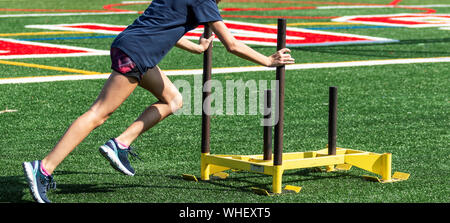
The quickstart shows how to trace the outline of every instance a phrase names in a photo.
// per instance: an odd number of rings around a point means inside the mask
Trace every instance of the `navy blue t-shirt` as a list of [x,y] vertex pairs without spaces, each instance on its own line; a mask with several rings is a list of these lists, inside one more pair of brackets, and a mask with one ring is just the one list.
[[177,42],[183,36],[189,31],[196,28],[199,25],[209,22],[222,20],[215,0],[153,0],[145,12],[121,33],[117,36],[111,46],[121,49],[124,52],[135,62],[140,72],[144,74],[148,69],[157,65],[160,61]]

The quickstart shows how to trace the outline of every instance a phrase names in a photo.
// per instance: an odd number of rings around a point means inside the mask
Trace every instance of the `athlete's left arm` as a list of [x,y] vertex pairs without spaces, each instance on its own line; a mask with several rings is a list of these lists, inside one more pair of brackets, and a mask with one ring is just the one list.
[[212,36],[208,39],[201,37],[199,41],[199,44],[197,44],[183,37],[176,43],[176,47],[177,47],[192,53],[199,54],[203,53],[204,51],[208,49],[209,46],[214,37]]

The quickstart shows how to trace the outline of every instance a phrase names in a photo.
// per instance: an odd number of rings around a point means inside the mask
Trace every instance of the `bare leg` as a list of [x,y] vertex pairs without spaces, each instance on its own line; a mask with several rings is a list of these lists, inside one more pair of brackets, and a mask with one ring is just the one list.
[[125,100],[131,94],[138,84],[137,80],[133,78],[124,76],[114,71],[107,81],[98,97],[89,110],[72,123],[60,140],[49,154],[42,160],[42,164],[49,174],[52,174],[54,170],[67,156],[77,146],[88,136],[91,131],[105,122],[108,118]]
[[146,108],[142,114],[116,139],[125,144],[129,145],[140,135],[171,114],[182,107],[182,97],[178,90],[166,75],[157,67],[148,70],[141,81],[140,86],[152,93],[159,101]]

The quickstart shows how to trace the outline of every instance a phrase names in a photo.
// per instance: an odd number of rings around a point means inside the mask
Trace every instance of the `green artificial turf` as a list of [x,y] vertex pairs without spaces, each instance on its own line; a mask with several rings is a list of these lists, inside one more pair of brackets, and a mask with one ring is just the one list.
[[[284,152],[314,151],[325,148],[327,141],[328,101],[328,86],[339,86],[338,132],[337,145],[341,147],[380,153],[391,152],[393,172],[398,171],[411,173],[409,181],[387,184],[381,184],[365,181],[360,177],[368,172],[354,168],[347,172],[325,173],[305,169],[286,171],[282,183],[303,187],[301,193],[266,197],[253,194],[250,189],[254,186],[271,189],[272,177],[254,173],[230,172],[229,179],[195,183],[182,180],[183,173],[200,175],[201,115],[173,115],[144,134],[134,143],[143,161],[131,160],[137,172],[134,177],[124,176],[116,172],[98,152],[98,147],[112,137],[118,136],[149,105],[157,100],[143,89],[138,88],[105,124],[93,131],[63,162],[54,173],[58,190],[49,192],[49,198],[55,203],[89,202],[130,202],[171,203],[175,202],[234,203],[269,203],[380,202],[448,203],[450,195],[448,188],[450,165],[449,140],[450,80],[448,63],[413,64],[295,70],[288,70],[286,76]],[[41,83],[0,85],[0,110],[12,109],[18,112],[0,113],[0,202],[32,202],[21,166],[21,162],[42,159],[52,148],[70,124],[93,103],[106,80],[85,80]],[[436,28],[381,28],[323,30],[400,40],[393,43],[291,48],[297,64],[312,63],[409,58],[449,57],[450,31]],[[261,115],[212,115],[211,153],[216,154],[262,154],[262,138]],[[25,29],[25,25],[93,22],[120,25],[129,25],[138,15],[97,15],[88,16],[0,18],[1,33],[43,32],[39,29]],[[17,59],[13,61],[107,73],[111,71],[109,56]],[[35,1],[21,0],[17,1],[0,1],[0,8],[103,10],[104,5],[121,1],[61,1],[49,0]],[[419,12],[408,9],[338,9],[321,11],[315,10],[235,13],[254,15],[326,16],[381,14]],[[202,55],[193,55],[179,49],[173,49],[159,65],[164,70],[202,68]],[[0,64],[0,78],[62,75],[68,72],[55,71]],[[255,65],[228,53],[220,43],[214,42],[213,67],[239,67]],[[230,74],[220,74],[212,76],[225,86],[227,80],[257,81],[274,79],[274,72],[249,72]],[[74,40],[46,40],[41,42],[108,50],[113,38]],[[317,4],[277,4],[224,2],[219,7],[270,7],[309,6]],[[7,37],[15,39],[65,37],[100,36],[104,34],[69,34]],[[272,24],[277,22],[273,19],[226,18],[238,21]],[[384,4],[391,2],[383,0],[347,0],[338,2]],[[194,76],[170,76],[171,81],[187,81],[194,87]],[[275,47],[251,46],[267,56],[276,51]],[[330,19],[312,20],[295,19],[287,22],[330,22]],[[120,9],[145,10],[145,5],[121,6]],[[300,28],[339,27],[348,25],[307,26],[301,24]],[[425,4],[418,0],[402,1],[404,5]],[[450,7],[435,8],[438,13],[450,13]],[[440,0],[431,0],[427,4],[450,4]],[[40,12],[14,12],[2,11],[1,14],[35,13]],[[191,94],[191,102],[197,100]]]
[[[364,181],[360,176],[366,172],[354,168],[346,173],[316,173],[308,170],[286,171],[282,182],[304,187],[300,194],[269,197],[256,196],[250,192],[250,187],[259,186],[270,189],[271,177],[250,173],[232,173],[229,179],[195,183],[182,180],[181,174],[186,173],[199,175],[200,116],[179,115],[170,117],[142,136],[134,143],[144,161],[132,161],[138,173],[133,177],[123,176],[115,172],[99,154],[96,148],[109,138],[119,135],[146,106],[156,100],[143,90],[139,89],[125,102],[105,124],[94,131],[60,166],[55,173],[59,188],[49,195],[55,202],[448,202],[448,192],[445,185],[448,181],[449,155],[446,146],[448,142],[448,82],[442,74],[448,71],[448,65],[438,64],[404,65],[294,71],[287,72],[285,123],[285,152],[317,150],[323,148],[327,142],[327,86],[339,86],[338,146],[381,153],[393,152],[393,170],[411,173],[409,181],[390,184],[380,184]],[[1,201],[19,202],[31,199],[22,174],[20,162],[42,158],[52,147],[70,123],[87,109],[102,85],[103,80],[15,85],[0,85],[2,107],[19,110],[15,113],[5,113],[0,116],[2,124],[2,141],[1,160],[3,169],[1,179],[3,186]],[[261,152],[262,134],[258,116],[224,116],[212,117],[212,152],[219,154],[257,154]],[[273,76],[273,72],[247,73],[243,81],[259,78],[270,80]],[[225,81],[227,76],[236,79],[243,78],[242,74],[217,75],[216,80]],[[177,77],[172,80],[184,79],[193,83],[193,77]]]

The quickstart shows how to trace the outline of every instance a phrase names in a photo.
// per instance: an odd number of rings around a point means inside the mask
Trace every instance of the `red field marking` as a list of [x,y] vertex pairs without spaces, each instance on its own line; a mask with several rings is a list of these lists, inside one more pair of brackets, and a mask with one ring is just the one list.
[[103,8],[109,11],[122,12],[128,12],[133,10],[119,9],[114,7],[120,6],[135,5],[145,4],[148,5],[150,4],[147,2],[134,2],[132,3],[122,3],[112,4],[104,5]]
[[74,10],[56,9],[14,9],[4,8],[0,8],[0,11],[8,11],[25,12],[107,12],[109,11],[101,10]]
[[[316,44],[320,44],[326,42],[330,42],[328,43],[347,41],[347,42],[356,41],[363,41],[368,39],[361,38],[342,36],[337,36],[330,34],[325,34],[311,33],[303,31],[288,31],[287,34],[288,37],[286,41],[288,45]],[[278,33],[276,28],[258,27],[238,24],[234,24],[226,23],[227,27],[232,30],[237,30],[250,31],[256,33],[273,34],[274,37]],[[268,45],[270,44],[275,45],[277,42],[277,38],[273,37],[243,36],[238,34],[234,37],[238,40],[249,43],[265,43],[261,45]],[[201,33],[190,32],[185,34],[186,37],[199,37],[203,34]]]
[[112,25],[95,23],[79,23],[75,24],[70,24],[48,25],[27,25],[24,27],[29,28],[33,28],[51,30],[71,31],[84,32],[89,32],[107,34],[118,34],[124,30],[125,30],[127,26]]
[[359,23],[375,25],[382,25],[395,26],[416,28],[427,27],[435,27],[450,26],[450,14],[392,14],[390,15],[375,15],[353,16],[346,16],[335,19],[332,21],[338,22],[342,22]]
[[97,25],[77,25],[71,26],[73,25],[64,26],[64,27],[73,28],[77,28],[91,30],[100,30],[112,31],[121,32],[127,27],[118,27],[110,26],[112,27]]
[[316,9],[316,7],[281,7],[277,8],[224,8],[220,10],[225,11],[271,11],[288,10],[299,10],[312,9]]
[[421,24],[423,23],[412,21],[408,21],[396,20],[399,18],[406,17],[404,16],[396,16],[395,18],[391,17],[374,17],[360,18],[352,19],[352,21],[363,22],[369,22],[386,23],[390,24],[407,25],[414,25]]
[[22,43],[13,42],[2,40],[0,40],[0,49],[2,49],[1,53],[0,51],[0,56],[19,55],[41,54],[57,54],[78,53],[82,53],[86,51],[79,50],[75,50],[65,49],[54,47],[46,47],[42,46],[30,45]]
[[0,59],[12,59],[31,58],[54,57],[84,56],[93,55],[105,55],[109,54],[109,51],[103,51],[97,50],[78,47],[73,47],[61,45],[41,43],[25,41],[21,41],[10,39],[0,39]]
[[[328,19],[337,18],[335,17],[322,17],[300,16],[269,16],[249,15],[220,15],[224,18],[244,18],[265,19],[285,18],[288,19]],[[119,9],[115,7],[122,6],[132,5],[145,4],[150,4],[147,2],[132,2],[130,3],[123,3],[111,4],[103,6],[104,9],[112,11],[121,12],[126,12],[131,10],[129,10]],[[256,9],[258,8],[252,8],[256,10],[240,8],[227,8],[221,10],[226,11],[264,11],[269,9],[264,8],[260,8],[260,10]],[[316,7],[286,7],[284,8],[279,8],[278,10],[290,10],[309,9],[313,9]],[[274,8],[273,10],[277,10],[278,9]]]
[[[328,5],[341,5],[372,6],[387,6],[384,4],[377,4],[361,3],[339,2],[328,2],[306,1],[289,1],[269,0],[224,0],[224,2],[232,2],[253,3],[251,2],[258,3],[266,3],[287,4],[307,4]],[[398,6],[398,4],[402,1],[400,0],[395,0],[388,4],[396,7],[397,8],[402,8],[415,10],[426,11],[422,13],[436,13],[436,10],[429,8],[414,7],[404,6]],[[271,8],[260,8],[262,9],[257,11],[271,10]],[[286,10],[296,10],[294,9],[283,9]],[[247,11],[245,10],[240,10],[243,11]],[[246,10],[249,11],[251,10]],[[242,17],[245,18],[247,17]]]
[[[347,44],[359,43],[388,42],[395,41],[387,39],[356,35],[337,33],[295,28],[287,28],[287,38],[286,43],[290,46],[301,46],[324,45]],[[240,40],[248,44],[263,45],[275,46],[277,41],[277,28],[273,26],[252,23],[248,23],[233,21],[224,21],[226,26],[230,29],[236,39]],[[49,25],[28,25],[27,28],[37,28],[53,30],[80,31],[86,31],[98,33],[103,33],[118,34],[126,28],[126,26],[117,26],[113,25],[88,23],[89,24],[71,24]],[[197,39],[203,34],[203,26],[199,26],[199,27],[185,34],[186,37],[192,39]],[[217,37],[214,41],[218,41]]]
[[[149,4],[148,0],[147,2],[138,2],[120,3],[104,5],[102,10],[77,10],[55,9],[14,9],[0,8],[0,11],[17,11],[40,12],[81,12],[79,13],[88,12],[96,13],[94,12],[137,12],[132,10],[122,9],[116,7],[131,5]],[[290,4],[304,4],[327,5],[349,5],[372,6],[387,6],[380,4],[354,3],[348,2],[333,2],[311,1],[300,1],[278,0],[224,0],[224,2],[243,2],[247,3],[251,2],[258,3]],[[278,18],[295,19],[330,19],[337,18],[337,16],[282,16],[284,15],[276,16],[246,15],[235,15],[232,14],[228,15],[222,15],[223,18],[242,18],[265,19],[274,19]],[[313,6],[306,6],[302,7],[283,7],[261,8],[225,8],[221,10],[227,12],[240,11],[271,11],[292,10],[296,10],[317,9]],[[397,8],[403,8],[407,9],[420,10],[427,14],[434,13],[437,11],[433,9],[426,8],[403,6],[397,6],[402,0],[394,0],[388,4]],[[143,10],[136,13],[142,14]]]
[[279,18],[292,19],[308,19],[312,20],[317,19],[317,20],[324,19],[330,19],[337,18],[337,16],[266,16],[248,15],[220,15],[224,18],[245,18],[264,19],[275,19]]
[[359,3],[341,2],[328,2],[308,1],[287,1],[269,0],[223,0],[224,2],[237,3],[265,3],[284,4],[308,4],[327,5],[381,5],[379,4]]
[[406,6],[399,6],[395,5],[395,8],[403,8],[408,9],[421,10],[426,12],[423,12],[421,13],[428,14],[436,13],[436,10],[429,8],[414,7]]
[[[224,2],[247,2],[266,3],[289,4],[316,4],[339,5],[378,5],[376,4],[350,3],[346,2],[328,2],[306,1],[287,1],[257,0],[228,0]],[[284,15],[276,16],[247,15],[234,15],[220,15],[224,18],[242,18],[265,19],[275,19],[279,18],[292,19],[306,19],[311,20],[330,19],[337,18],[337,16],[282,16]],[[290,7],[268,8],[226,8],[221,10],[230,12],[235,11],[267,11],[290,10],[298,10],[313,9],[317,8],[312,6],[310,7]],[[115,8],[121,6],[133,5],[146,4],[150,4],[147,2],[132,2],[128,3],[109,4],[102,7],[106,10],[118,12],[129,12],[130,10],[121,9]]]
[[395,0],[390,3],[388,4],[391,5],[397,5],[403,0]]
[[[286,39],[286,44],[290,45],[311,44],[317,44],[326,42],[330,43],[335,42],[341,42],[345,41],[349,42],[358,41],[363,41],[368,39],[354,37],[344,36],[340,36],[329,33],[325,33],[311,32],[304,30],[300,31],[298,30],[288,29],[286,33],[287,37],[298,37],[297,39],[291,38]],[[268,34],[277,34],[277,28],[271,28],[263,26],[254,26],[246,25],[235,23],[226,23],[227,27],[230,29],[248,31],[261,33]],[[240,40],[247,41],[263,41],[267,42],[276,43],[276,39],[272,38],[246,37],[241,37],[237,36],[236,38]]]

